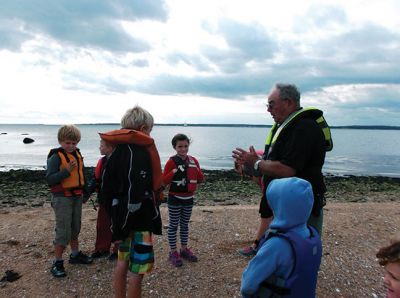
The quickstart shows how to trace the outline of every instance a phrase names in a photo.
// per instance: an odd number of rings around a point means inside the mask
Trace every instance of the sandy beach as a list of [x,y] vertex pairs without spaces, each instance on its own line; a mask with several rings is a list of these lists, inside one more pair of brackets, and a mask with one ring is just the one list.
[[[241,274],[249,260],[239,255],[237,250],[245,245],[250,244],[257,226],[259,191],[252,181],[246,179],[241,182],[239,176],[231,171],[206,171],[207,182],[200,187],[197,204],[194,210],[191,222],[190,245],[200,258],[198,263],[186,263],[180,268],[174,268],[167,262],[168,250],[166,235],[155,237],[156,261],[154,271],[144,279],[143,297],[240,297],[239,291]],[[324,223],[323,240],[324,252],[318,280],[317,297],[385,297],[382,285],[382,270],[376,261],[375,254],[379,247],[386,244],[390,236],[400,231],[400,186],[398,180],[384,177],[339,177],[327,176],[328,191],[327,196],[328,203],[324,210]],[[23,276],[15,282],[0,282],[0,293],[1,297],[109,297],[113,295],[111,283],[113,264],[104,258],[88,266],[65,264],[68,276],[62,279],[54,279],[49,272],[53,249],[52,244],[54,217],[49,201],[50,195],[43,179],[44,173],[40,171],[14,171],[0,174],[0,275],[11,268]],[[82,230],[80,238],[82,250],[89,253],[93,250],[95,235],[96,212],[89,203],[84,206]],[[162,208],[163,225],[168,225],[166,207],[163,203]]]

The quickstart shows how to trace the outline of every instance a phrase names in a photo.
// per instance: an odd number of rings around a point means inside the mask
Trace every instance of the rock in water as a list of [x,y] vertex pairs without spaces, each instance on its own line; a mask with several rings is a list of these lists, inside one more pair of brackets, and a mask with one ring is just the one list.
[[23,139],[23,143],[26,144],[32,143],[35,141],[32,139],[27,137]]

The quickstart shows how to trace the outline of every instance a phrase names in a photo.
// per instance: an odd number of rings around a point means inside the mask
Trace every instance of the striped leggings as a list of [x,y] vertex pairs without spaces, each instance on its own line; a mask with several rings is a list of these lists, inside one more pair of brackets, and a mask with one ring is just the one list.
[[168,236],[168,240],[171,250],[176,250],[177,246],[177,231],[179,226],[180,233],[180,237],[181,245],[187,245],[188,241],[189,229],[189,222],[192,212],[193,205],[186,205],[188,206],[179,205],[177,206],[168,204],[169,217]]

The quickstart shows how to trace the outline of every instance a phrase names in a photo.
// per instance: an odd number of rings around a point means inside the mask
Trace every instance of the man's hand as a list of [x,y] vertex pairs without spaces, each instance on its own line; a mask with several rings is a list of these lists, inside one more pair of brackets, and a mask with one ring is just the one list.
[[261,158],[257,155],[257,154],[253,146],[250,146],[249,151],[250,152],[248,152],[241,148],[236,148],[236,149],[232,151],[232,156],[239,165],[244,165],[245,168],[250,168],[254,167],[254,163]]

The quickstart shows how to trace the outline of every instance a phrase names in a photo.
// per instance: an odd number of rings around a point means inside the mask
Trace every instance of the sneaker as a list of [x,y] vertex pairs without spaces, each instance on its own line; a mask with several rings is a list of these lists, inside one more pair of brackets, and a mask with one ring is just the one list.
[[78,255],[74,256],[71,254],[70,253],[69,263],[72,264],[89,264],[93,262],[93,259],[90,257],[84,254],[80,251],[79,251]]
[[62,259],[61,261],[54,261],[52,265],[51,270],[50,270],[53,276],[58,278],[61,277],[65,277],[66,275],[66,274],[63,263],[64,263]]
[[110,254],[108,258],[109,261],[113,261],[112,262],[117,260],[118,258],[118,254],[119,253],[115,252],[111,254]]
[[250,247],[246,247],[242,249],[239,250],[239,253],[243,256],[252,256],[256,255],[257,251],[256,249],[251,246]]
[[169,260],[173,266],[177,267],[181,267],[183,264],[179,254],[177,251],[173,251],[175,252],[170,252],[169,256]]
[[198,259],[189,248],[184,248],[186,249],[181,249],[180,252],[181,257],[191,262],[197,262],[198,260]]
[[109,252],[107,251],[95,251],[95,252],[91,254],[91,258],[93,259],[105,257],[109,256]]

